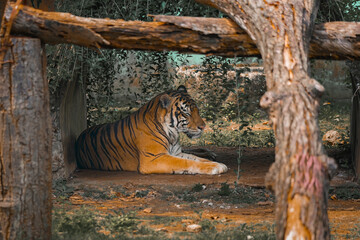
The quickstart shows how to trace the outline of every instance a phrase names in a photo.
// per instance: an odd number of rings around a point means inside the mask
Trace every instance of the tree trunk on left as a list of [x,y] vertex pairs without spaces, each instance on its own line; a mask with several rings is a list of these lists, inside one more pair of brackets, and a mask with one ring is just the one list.
[[45,68],[43,61],[41,43],[39,39],[19,38],[12,38],[13,47],[8,49],[4,59],[0,66],[0,198],[0,239],[51,239],[51,126],[49,110],[48,84],[45,77]]

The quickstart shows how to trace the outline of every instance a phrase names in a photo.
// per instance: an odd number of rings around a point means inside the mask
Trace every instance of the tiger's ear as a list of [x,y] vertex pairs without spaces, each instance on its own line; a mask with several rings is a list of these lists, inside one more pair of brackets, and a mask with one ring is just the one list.
[[162,107],[166,109],[168,108],[171,102],[170,96],[167,94],[163,94],[162,97],[161,95],[159,100]]
[[184,85],[180,85],[177,89],[178,92],[182,92],[187,93],[187,90],[185,86]]

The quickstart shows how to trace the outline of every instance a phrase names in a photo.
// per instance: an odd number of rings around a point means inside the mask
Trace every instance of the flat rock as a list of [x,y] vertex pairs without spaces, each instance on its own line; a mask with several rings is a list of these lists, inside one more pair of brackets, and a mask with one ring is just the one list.
[[191,224],[186,227],[186,231],[189,232],[197,233],[202,231],[202,227],[200,225],[196,224]]

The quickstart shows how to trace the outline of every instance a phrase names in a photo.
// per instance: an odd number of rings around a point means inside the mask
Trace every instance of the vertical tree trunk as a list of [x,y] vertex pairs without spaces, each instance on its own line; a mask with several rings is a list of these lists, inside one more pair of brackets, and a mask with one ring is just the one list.
[[353,165],[358,182],[360,179],[360,61],[347,62],[348,67],[349,66],[352,84],[353,95],[352,100],[351,128],[351,133],[350,131],[351,139],[351,149]]
[[255,41],[264,61],[264,68],[266,76],[267,90],[261,100],[261,106],[268,109],[276,137],[276,160],[266,177],[267,185],[275,191],[276,199],[276,234],[278,239],[330,239],[329,223],[327,213],[327,198],[329,183],[329,172],[337,167],[334,161],[325,154],[320,139],[317,118],[318,114],[319,100],[325,88],[315,80],[309,77],[308,56],[309,42],[319,1],[313,0],[268,0],[260,1],[238,0],[198,0],[198,1],[215,7],[226,13],[240,26],[247,31],[251,38]]
[[49,110],[48,84],[45,77],[45,67],[43,63],[41,44],[39,39],[19,38],[12,38],[14,46],[8,50],[4,62],[0,66],[0,185],[0,239],[51,239],[51,128]]
[[7,0],[4,0],[0,1],[0,25],[1,27],[2,20],[4,13],[7,2]]

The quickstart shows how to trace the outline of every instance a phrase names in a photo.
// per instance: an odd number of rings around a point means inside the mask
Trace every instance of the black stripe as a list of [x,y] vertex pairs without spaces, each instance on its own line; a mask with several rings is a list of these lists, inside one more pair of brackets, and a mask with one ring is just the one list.
[[120,124],[121,123],[120,129],[121,127],[122,140],[123,138],[124,144],[128,147],[124,149],[126,150],[125,151],[129,153],[134,159],[135,157],[134,155],[133,152],[130,151],[130,149],[134,151],[133,145],[132,147],[128,142],[127,142],[125,134],[125,125],[124,127],[125,121],[123,120],[125,119],[121,120]]
[[[112,164],[111,154],[109,153],[108,148],[108,140],[107,142],[105,138],[106,136],[106,132],[108,125],[106,125],[101,129],[100,134],[100,139],[99,139],[101,147],[102,152],[106,155],[107,159],[107,161],[110,165],[112,170],[113,168],[114,170],[114,166]],[[110,170],[109,168],[105,170]]]
[[103,169],[104,167],[104,165],[98,151],[97,146],[97,139],[98,133],[100,129],[100,126],[96,128],[92,131],[91,130],[91,134],[90,136],[92,149],[93,149],[97,157],[95,160],[97,160],[98,164],[100,167],[100,169]]
[[115,124],[114,127],[114,133],[116,141],[123,151],[124,153],[125,151],[125,150],[120,141],[118,137],[118,127],[120,123],[121,120]]
[[120,170],[124,170],[123,169],[119,160],[118,162],[118,158],[119,159],[123,161],[121,154],[119,154],[118,150],[112,140],[111,136],[111,132],[114,132],[115,135],[116,133],[114,131],[113,126],[117,124],[117,122],[112,124],[107,128],[107,129],[106,133],[109,140],[108,142],[109,146],[114,153],[115,153],[117,157],[113,158],[114,162],[115,160],[117,164],[120,169]]
[[167,153],[160,153],[155,155],[156,157],[155,158],[150,161],[152,162],[156,160],[156,159],[162,156],[167,155]]

